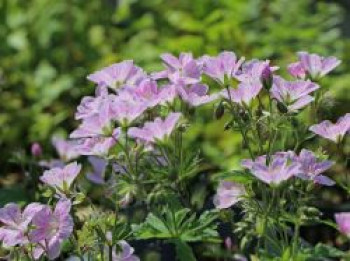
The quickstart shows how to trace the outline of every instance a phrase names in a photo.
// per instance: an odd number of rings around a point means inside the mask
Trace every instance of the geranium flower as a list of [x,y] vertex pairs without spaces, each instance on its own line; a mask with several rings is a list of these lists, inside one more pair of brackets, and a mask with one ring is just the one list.
[[335,215],[335,219],[339,229],[342,233],[348,236],[350,236],[350,212],[343,212],[341,213],[336,213]]
[[214,101],[219,96],[216,94],[208,95],[208,91],[209,89],[207,85],[201,84],[192,84],[194,85],[186,86],[176,86],[177,91],[182,99],[183,100],[192,106],[198,106]]
[[[117,250],[116,246],[113,246],[112,249],[112,260],[115,261],[138,261],[140,260],[137,256],[133,254],[134,252],[134,248],[129,245],[125,240],[121,240],[116,243],[119,245],[119,249]],[[112,234],[109,230],[106,234],[106,238],[109,242],[109,246],[110,245],[113,243],[112,240]],[[107,252],[109,251],[108,247],[105,247],[105,252]]]
[[225,90],[221,91],[220,95],[227,99],[239,104],[244,105],[242,104],[249,105],[252,100],[259,94],[262,88],[262,84],[259,82],[251,83],[243,82],[239,84],[237,88],[230,88],[229,91]]
[[242,162],[242,166],[249,169],[253,175],[265,183],[277,185],[286,180],[300,173],[300,167],[299,163],[292,162],[290,159],[289,153],[277,153],[272,155],[268,164],[267,162],[266,155],[259,157],[254,161],[249,160],[245,160]]
[[273,77],[272,76],[273,72],[279,69],[279,67],[273,66],[270,65],[270,61],[268,60],[264,61],[256,60],[251,60],[242,65],[242,66],[241,70],[236,73],[235,78],[241,82],[249,83],[249,84],[253,85],[257,85],[258,83],[263,84],[263,82],[268,80]]
[[78,147],[79,153],[82,155],[90,155],[103,157],[108,155],[109,151],[116,143],[119,137],[121,132],[121,128],[116,128],[113,133],[111,137],[100,137],[86,138],[81,140],[81,143]]
[[118,96],[117,96],[113,99],[113,103],[111,108],[113,112],[113,116],[112,118],[124,126],[127,126],[132,122],[143,114],[147,109],[149,104],[137,98],[131,93],[127,90],[119,91]]
[[87,79],[99,85],[106,86],[111,87],[109,88],[115,89],[128,86],[128,87],[137,85],[142,79],[146,78],[146,75],[141,68],[135,66],[132,60],[127,60],[122,62],[114,64],[104,68],[92,74],[88,75]]
[[160,95],[161,91],[162,90],[158,88],[157,83],[155,80],[151,79],[147,79],[143,80],[139,85],[134,88],[129,89],[129,92],[136,97],[136,99],[140,100],[140,101],[145,103],[148,108],[154,107],[155,106],[163,102]]
[[54,136],[52,139],[52,143],[55,148],[60,159],[65,162],[68,162],[79,157],[80,155],[79,150],[78,152],[77,145],[78,145],[76,141],[68,140],[66,140],[60,137]]
[[294,155],[293,161],[300,164],[300,172],[297,176],[303,179],[310,180],[314,181],[316,183],[328,186],[331,186],[335,184],[335,182],[329,178],[323,175],[320,175],[323,173],[327,170],[333,165],[332,161],[325,160],[323,161],[319,161],[312,151],[306,150],[307,149],[302,149],[302,150],[298,156]]
[[80,103],[77,108],[77,111],[74,118],[78,120],[88,118],[97,114],[98,114],[99,110],[103,103],[109,102],[110,97],[108,93],[107,87],[103,86],[98,86],[96,89],[95,93],[96,93],[94,97],[90,96],[87,96],[83,97]]
[[304,68],[300,62],[294,62],[296,63],[292,63],[288,66],[288,70],[289,74],[293,76],[294,77],[301,79],[305,79],[306,75],[306,72]]
[[199,62],[194,59],[191,53],[181,53],[178,58],[168,53],[166,53],[161,55],[162,60],[166,67],[166,70],[153,74],[153,78],[156,79],[169,78],[170,82],[174,84],[185,85],[198,83],[200,81],[201,71],[201,67]]
[[34,251],[34,257],[38,258],[45,252],[50,260],[52,260],[58,257],[60,253],[61,245],[62,241],[69,238],[73,230],[74,223],[72,217],[70,216],[71,202],[66,199],[61,199],[56,205],[55,209],[53,212],[49,206],[45,206],[43,209],[36,213],[32,220],[32,223],[35,228],[30,232],[29,237],[31,242],[39,243]]
[[234,75],[236,75],[242,64],[244,60],[244,57],[238,59],[234,52],[225,51],[220,53],[217,57],[213,57],[205,56],[202,58],[203,62],[203,72],[213,79],[217,81],[222,84],[226,83],[225,82],[225,76],[229,79],[233,78]]
[[299,62],[291,64],[288,68],[289,72],[292,76],[304,79],[308,74],[312,79],[316,79],[324,76],[338,66],[342,62],[333,56],[329,57],[323,57],[316,54],[312,54],[305,52],[298,52]]
[[278,101],[284,104],[289,112],[295,112],[301,109],[313,101],[315,99],[308,94],[320,88],[318,85],[310,81],[305,81],[301,80],[295,81],[287,81],[280,77],[274,77],[273,81],[273,85],[271,89],[271,93],[274,98]]
[[98,184],[100,185],[105,183],[104,177],[107,165],[108,164],[106,160],[98,157],[93,156],[89,156],[88,159],[88,160],[92,167],[92,172],[88,172],[86,175],[87,179],[96,184]]
[[75,179],[78,175],[81,169],[81,165],[76,162],[74,162],[67,165],[62,168],[56,167],[58,168],[53,168],[44,172],[40,179],[42,182],[56,189],[57,189],[59,194],[68,190]]
[[134,127],[129,130],[128,134],[132,137],[147,143],[155,143],[155,142],[163,140],[171,134],[181,116],[181,113],[170,113],[165,120],[162,120],[162,119],[158,117],[152,122],[145,122],[144,127],[140,128]]
[[119,247],[120,245],[121,250],[118,254],[117,252],[116,254],[115,247],[114,248],[112,259],[114,261],[137,261],[141,260],[135,255],[134,254],[134,248],[129,245],[125,240],[122,240],[118,242]]
[[3,244],[4,247],[11,247],[17,245],[22,245],[28,243],[28,239],[26,235],[29,229],[28,226],[35,214],[43,208],[43,205],[36,203],[31,203],[24,209],[22,213],[18,205],[13,203],[9,203],[2,208],[0,208],[0,222],[2,225],[0,228],[0,240]]
[[109,136],[113,131],[114,126],[113,122],[115,117],[114,104],[115,104],[114,100],[116,96],[114,95],[109,95],[109,98],[105,100],[105,101],[98,110],[97,114],[90,117],[84,118],[82,122],[78,128],[70,134],[70,138],[87,138],[105,136]]
[[242,199],[241,196],[245,194],[245,190],[243,185],[228,181],[221,181],[218,187],[216,195],[214,197],[213,201],[216,208],[221,209],[229,208],[238,202]]
[[350,113],[348,113],[341,117],[340,117],[336,123],[333,123],[327,120],[315,125],[311,126],[309,130],[322,137],[328,139],[337,143],[341,142],[341,141],[346,134],[350,131]]

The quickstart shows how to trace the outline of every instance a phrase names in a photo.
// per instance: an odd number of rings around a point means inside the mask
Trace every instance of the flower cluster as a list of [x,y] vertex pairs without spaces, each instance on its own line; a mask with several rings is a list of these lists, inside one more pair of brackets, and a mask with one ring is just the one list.
[[288,70],[291,75],[295,77],[303,79],[309,77],[312,79],[317,79],[324,76],[330,72],[339,65],[341,61],[334,57],[323,57],[316,54],[312,54],[305,52],[298,52],[299,61],[289,65]]
[[[283,78],[277,74],[282,68],[275,66],[268,60],[248,60],[227,50],[215,56],[204,56],[196,58],[191,53],[182,53],[178,56],[166,53],[161,56],[164,67],[161,71],[148,73],[129,60],[113,64],[89,75],[87,79],[95,84],[95,95],[84,97],[77,108],[75,117],[80,123],[69,135],[69,141],[55,136],[52,142],[56,149],[58,158],[53,160],[44,160],[42,148],[36,143],[31,147],[32,159],[40,159],[39,166],[46,168],[36,184],[48,204],[32,203],[26,206],[22,212],[17,204],[9,204],[0,209],[0,240],[5,248],[17,247],[21,253],[34,260],[44,256],[52,260],[60,256],[62,246],[66,241],[75,250],[72,260],[78,255],[78,259],[138,261],[133,249],[125,240],[132,240],[157,238],[175,244],[177,251],[191,251],[183,255],[190,257],[194,255],[188,242],[216,241],[218,236],[216,222],[221,216],[218,210],[228,213],[234,204],[241,210],[241,221],[235,224],[235,233],[244,232],[242,242],[249,240],[257,243],[256,255],[263,255],[262,260],[271,260],[281,256],[289,260],[299,259],[298,253],[305,250],[299,239],[299,227],[321,218],[311,206],[308,194],[312,188],[324,186],[332,186],[339,182],[336,178],[329,178],[330,171],[335,162],[320,149],[317,153],[312,151],[316,135],[337,143],[337,149],[341,148],[350,130],[350,113],[345,114],[335,124],[327,120],[315,125],[314,117],[324,93],[318,80],[337,67],[341,62],[333,57],[324,57],[304,52],[298,53],[299,61],[288,66],[289,78]],[[192,120],[199,111],[196,107],[216,102],[216,118],[224,116],[226,130],[238,131],[241,135],[242,149],[246,149],[250,158],[241,161],[240,169],[232,172],[225,170],[218,180],[217,194],[210,198],[217,209],[197,213],[199,201],[195,191],[202,168],[199,152],[188,141],[191,137],[186,136]],[[133,224],[134,220],[125,209],[134,203],[136,207],[146,205],[145,211],[157,209],[157,213],[149,213],[142,224]],[[339,213],[335,217],[341,232],[350,236],[349,213]],[[87,218],[79,213],[80,208],[91,208]],[[89,192],[95,188],[100,189],[96,200],[96,195]],[[304,118],[313,119],[301,124]],[[312,103],[312,110],[304,109]],[[233,215],[221,215],[226,219]],[[82,156],[88,156],[86,161]]]
[[73,221],[70,214],[71,204],[70,200],[63,200],[58,201],[54,210],[49,206],[38,203],[31,203],[21,212],[20,208],[18,205],[10,203],[0,209],[0,221],[4,224],[0,229],[0,239],[7,247],[19,245],[20,246],[27,247],[31,257],[39,259],[44,253],[51,261],[59,256],[61,247],[62,241],[69,238],[73,230]]

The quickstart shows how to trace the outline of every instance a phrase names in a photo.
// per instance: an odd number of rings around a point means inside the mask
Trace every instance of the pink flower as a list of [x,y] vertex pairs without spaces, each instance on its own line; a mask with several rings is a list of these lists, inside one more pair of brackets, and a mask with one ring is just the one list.
[[220,183],[213,201],[216,208],[221,209],[229,208],[241,200],[243,195],[245,194],[245,190],[243,185],[228,181],[221,181]]
[[79,157],[80,155],[77,148],[77,142],[63,139],[64,138],[57,137],[53,137],[52,139],[52,143],[56,150],[58,155],[64,162],[68,162]]
[[333,56],[329,57],[323,57],[316,54],[312,54],[305,52],[298,52],[299,62],[291,64],[288,69],[291,75],[295,77],[302,78],[304,79],[307,74],[313,79],[317,79],[324,76],[338,66],[342,62]]
[[146,77],[146,76],[142,69],[134,65],[133,60],[127,60],[119,63],[113,64],[98,71],[90,75],[86,78],[91,81],[99,85],[106,86],[111,87],[109,88],[116,89],[122,87],[128,87],[137,85],[140,81]]
[[80,104],[77,108],[77,113],[76,111],[75,117],[77,120],[81,119],[88,118],[97,114],[98,114],[99,110],[103,103],[109,102],[110,97],[108,93],[107,87],[103,86],[98,86],[96,89],[96,97],[87,96],[82,99]]
[[227,90],[223,90],[221,91],[221,95],[225,98],[239,104],[244,105],[242,104],[249,105],[252,100],[259,94],[262,88],[262,84],[259,82],[257,82],[250,84],[246,82],[243,82],[239,84],[238,88],[234,89],[233,88],[229,89],[229,94]]
[[150,104],[147,103],[142,100],[139,99],[127,90],[123,90],[118,93],[118,95],[113,100],[112,109],[113,113],[113,117],[112,118],[117,121],[123,126],[127,126],[144,113],[147,109]]
[[314,181],[316,183],[328,186],[331,186],[335,184],[335,182],[329,178],[323,175],[320,175],[323,173],[327,170],[333,165],[332,161],[325,160],[323,161],[319,161],[312,151],[307,150],[303,148],[299,155],[295,155],[292,160],[296,163],[299,163],[300,167],[300,172],[297,176],[303,179],[310,180]]
[[113,122],[115,115],[115,111],[113,110],[115,95],[109,95],[109,97],[98,109],[97,113],[90,117],[84,118],[82,122],[78,128],[70,134],[70,138],[85,138],[105,136],[109,136],[113,131],[114,126]]
[[178,58],[168,53],[164,53],[166,54],[161,55],[162,60],[166,67],[166,70],[153,74],[153,78],[156,79],[169,78],[170,82],[174,84],[185,85],[198,83],[200,79],[201,73],[201,67],[198,61],[194,59],[191,53],[181,53]]
[[31,203],[24,209],[22,214],[19,206],[13,203],[9,203],[2,208],[0,208],[0,222],[3,224],[0,228],[0,240],[3,244],[4,247],[11,247],[17,245],[17,244],[22,245],[28,243],[28,238],[26,237],[26,233],[29,229],[28,226],[35,214],[43,208],[43,205],[36,203]]
[[242,166],[249,169],[253,175],[265,183],[277,185],[286,180],[287,180],[293,176],[297,175],[301,172],[299,163],[291,162],[289,153],[277,153],[272,155],[269,163],[267,164],[266,155],[257,158],[255,161],[247,160],[242,161]]
[[234,52],[225,51],[220,53],[217,57],[213,57],[205,56],[202,59],[204,64],[203,69],[204,73],[213,79],[218,81],[219,83],[224,84],[226,76],[229,79],[233,78],[238,72],[244,60],[244,57],[238,59]]
[[83,155],[89,155],[102,157],[107,156],[111,148],[115,145],[121,134],[121,128],[115,128],[113,132],[111,136],[112,137],[96,137],[81,139],[81,143],[80,144],[77,148],[80,154]]
[[342,233],[348,236],[350,236],[350,212],[344,212],[342,213],[336,213],[335,215],[335,219],[339,229]]
[[143,128],[140,128],[134,127],[129,130],[128,134],[132,137],[142,141],[146,143],[154,143],[158,141],[164,140],[166,138],[170,136],[176,125],[181,116],[181,113],[170,113],[165,120],[162,120],[162,119],[158,117],[152,122],[147,122],[145,123]]
[[62,168],[53,168],[44,172],[40,179],[43,183],[47,184],[52,187],[58,190],[58,193],[61,194],[62,192],[66,192],[70,187],[73,182],[78,175],[81,169],[81,165],[80,165],[75,162],[69,164]]
[[315,125],[311,126],[309,130],[322,137],[328,139],[337,143],[341,142],[343,138],[350,130],[350,113],[348,113],[341,117],[340,117],[336,123],[333,123],[327,120]]
[[135,255],[134,254],[134,248],[129,245],[125,240],[122,240],[118,242],[118,243],[121,249],[121,252],[117,253],[114,250],[113,253],[113,261],[137,261],[141,260]]
[[61,160],[57,159],[52,159],[50,160],[43,160],[39,162],[39,166],[43,167],[44,168],[50,169],[51,168],[60,167],[64,167],[65,163]]
[[264,85],[270,88],[272,80],[272,75],[274,71],[278,69],[278,67],[270,67],[270,61],[266,61],[252,60],[243,65],[241,69],[235,74],[235,78],[240,81],[238,88],[235,89],[231,88],[228,94],[227,90],[223,90],[221,93],[222,96],[235,102],[242,105],[249,105],[252,100],[257,97]]
[[111,148],[116,144],[116,140],[119,138],[120,128],[117,128],[114,133],[113,138],[111,137],[100,137],[86,138],[81,140],[81,143],[78,148],[81,155],[85,155],[100,156],[100,157],[107,156]]
[[143,103],[145,103],[146,107],[151,108],[159,104],[163,104],[167,101],[163,99],[162,91],[164,90],[158,88],[157,83],[155,80],[148,78],[144,80],[137,86],[128,90],[130,93],[136,97],[136,99]]
[[293,76],[294,77],[301,79],[305,79],[306,75],[306,72],[304,68],[300,62],[296,62],[294,63],[293,63],[288,66],[288,70],[289,74]]
[[280,77],[274,77],[273,81],[273,85],[271,89],[271,93],[274,98],[278,101],[284,104],[289,112],[295,112],[301,109],[313,101],[315,99],[309,94],[316,90],[320,88],[318,85],[310,81],[304,81],[300,80],[296,81],[287,81]]
[[176,86],[177,91],[183,100],[192,106],[198,106],[214,101],[219,96],[215,94],[213,95],[208,95],[208,86],[203,84],[193,84],[195,85],[185,86]]
[[242,66],[242,67],[240,71],[235,75],[235,78],[241,82],[250,83],[248,84],[257,85],[257,82],[258,83],[262,84],[264,81],[268,81],[272,77],[272,73],[277,70],[279,69],[279,67],[271,66],[269,60],[264,61],[256,60],[252,60],[247,62]]
[[42,154],[42,149],[40,144],[36,142],[32,144],[31,149],[31,154],[35,157],[40,157]]
[[32,220],[32,224],[34,225],[35,229],[29,233],[29,237],[31,241],[36,243],[40,243],[34,251],[35,258],[38,258],[45,252],[50,260],[57,258],[60,254],[60,250],[62,241],[69,238],[73,230],[74,223],[72,217],[70,216],[71,202],[65,199],[61,199],[56,205],[55,209],[53,212],[50,207],[46,206],[36,213]]
[[108,162],[104,159],[93,156],[89,156],[91,157],[88,157],[88,160],[91,165],[93,169],[93,171],[86,174],[87,179],[96,184],[98,184],[100,185],[105,183],[105,181],[104,177],[106,169]]

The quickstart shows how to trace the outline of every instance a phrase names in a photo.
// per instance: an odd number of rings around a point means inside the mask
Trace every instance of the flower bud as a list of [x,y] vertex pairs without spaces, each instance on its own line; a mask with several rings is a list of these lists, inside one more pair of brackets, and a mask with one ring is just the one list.
[[232,248],[232,239],[230,237],[226,237],[224,241],[226,249],[229,250],[233,249]]
[[215,110],[215,114],[214,116],[216,120],[217,118],[217,120],[221,118],[223,117],[221,116],[223,116],[225,112],[225,108],[223,102],[220,102],[216,108]]
[[280,112],[284,114],[288,112],[288,108],[287,107],[284,103],[280,102],[277,102],[277,107]]
[[269,65],[266,65],[262,72],[261,76],[261,80],[265,89],[269,91],[272,86],[273,80],[273,77],[271,69]]
[[36,142],[32,144],[31,148],[31,152],[32,156],[36,157],[40,157],[42,154],[42,149],[40,144]]

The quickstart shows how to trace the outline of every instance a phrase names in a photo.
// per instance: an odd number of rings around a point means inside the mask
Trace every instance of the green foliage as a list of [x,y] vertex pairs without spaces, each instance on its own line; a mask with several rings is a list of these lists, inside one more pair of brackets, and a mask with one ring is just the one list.
[[204,212],[198,218],[195,213],[191,213],[191,210],[186,208],[176,210],[170,207],[165,207],[160,214],[149,213],[145,221],[138,225],[132,225],[133,233],[137,239],[164,239],[175,245],[177,259],[180,261],[192,261],[196,260],[192,248],[187,244],[190,242],[209,242],[216,243],[220,242],[218,235],[216,222],[217,216],[217,211],[213,210]]
[[173,240],[173,242],[175,245],[176,249],[177,259],[180,261],[196,261],[196,259],[190,246],[186,243],[181,240]]
[[218,235],[216,230],[216,226],[217,211],[206,211],[197,218],[195,213],[191,213],[191,210],[186,208],[177,210],[167,207],[159,214],[149,213],[144,223],[137,225],[133,225],[132,228],[135,236],[140,239],[148,239],[152,238],[167,239],[176,239],[185,242],[194,242],[198,241],[211,242],[218,242]]
[[[332,54],[344,60],[342,70],[349,70],[349,56],[345,56],[349,43],[342,39],[339,25],[343,20],[343,10],[336,4],[323,1],[303,0],[275,0],[271,1],[257,0],[218,1],[206,0],[186,0],[114,1],[110,0],[100,1],[69,0],[65,1],[43,0],[26,1],[20,0],[2,0],[0,4],[0,88],[1,92],[0,103],[0,131],[1,161],[6,161],[11,150],[27,146],[33,141],[47,142],[59,125],[66,131],[72,130],[72,121],[74,108],[81,96],[92,92],[85,78],[88,73],[108,64],[132,57],[141,65],[149,69],[160,68],[159,53],[170,52],[192,51],[196,56],[205,53],[214,54],[223,49],[234,50],[240,55],[244,53],[249,57],[279,59],[283,65],[293,60],[294,52],[300,50],[314,51],[326,55]],[[219,122],[206,125],[206,118],[197,122],[198,128],[192,141],[197,142],[199,136],[211,137],[202,145],[203,152],[211,162],[220,162],[220,167],[231,168],[237,165],[237,154],[240,150],[241,140],[236,136],[218,132]],[[332,84],[332,94],[341,95],[344,102],[350,98],[346,93],[349,75],[336,76],[325,82],[328,86]],[[229,160],[221,161],[223,153]]]
[[[345,257],[345,252],[342,251],[334,247],[320,243],[319,243],[315,246],[302,249],[302,251],[292,260],[301,261],[317,261],[328,260],[328,258],[335,258],[339,259],[340,258]],[[288,261],[292,259],[290,248],[287,248],[284,252],[282,257],[280,258],[268,259],[268,258],[265,260],[284,261]]]
[[306,259],[311,261],[324,260],[324,258],[340,258],[345,256],[345,252],[342,251],[336,248],[325,244],[319,243],[314,247],[305,249],[305,254],[307,257]]
[[219,180],[225,180],[230,181],[241,184],[247,184],[251,183],[256,179],[247,171],[235,170],[233,171],[227,171],[217,174],[217,176],[215,178]]

